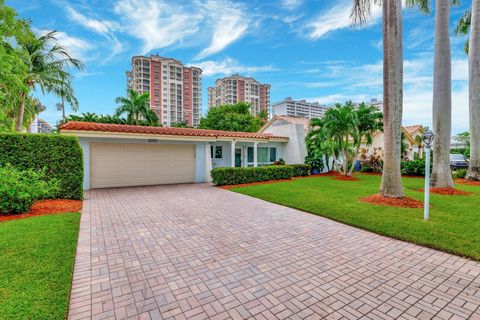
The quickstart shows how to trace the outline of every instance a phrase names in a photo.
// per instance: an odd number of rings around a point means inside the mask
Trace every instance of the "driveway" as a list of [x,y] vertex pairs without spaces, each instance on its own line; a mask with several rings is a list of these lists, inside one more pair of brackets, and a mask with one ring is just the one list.
[[76,259],[69,315],[69,319],[248,319],[344,319],[429,319],[480,319],[480,264],[457,256],[377,235],[313,215],[214,187],[207,184],[93,190],[86,193]]

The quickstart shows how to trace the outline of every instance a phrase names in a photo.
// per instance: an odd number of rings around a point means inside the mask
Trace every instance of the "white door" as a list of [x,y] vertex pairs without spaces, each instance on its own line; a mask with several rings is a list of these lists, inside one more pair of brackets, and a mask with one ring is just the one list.
[[181,183],[195,182],[195,145],[190,145],[174,144],[170,145],[150,144],[103,143],[90,143],[90,188],[99,188],[150,185]]

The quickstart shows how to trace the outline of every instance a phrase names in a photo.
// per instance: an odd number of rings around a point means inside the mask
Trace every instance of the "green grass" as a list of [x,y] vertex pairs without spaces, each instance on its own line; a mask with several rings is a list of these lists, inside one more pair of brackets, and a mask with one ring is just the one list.
[[[331,177],[308,178],[270,184],[234,188],[233,191],[315,214],[390,237],[408,241],[479,260],[480,258],[480,187],[474,186],[459,185],[455,188],[475,193],[467,196],[431,195],[430,222],[423,221],[423,209],[411,209],[372,205],[360,202],[359,198],[378,193],[381,176],[361,174],[357,176],[361,181],[338,181]],[[421,200],[424,193],[413,190],[423,188],[424,180],[420,178],[403,178],[403,184],[406,195]]]
[[80,217],[79,213],[56,214],[9,221],[0,223],[0,319],[64,319],[68,308],[69,296]]

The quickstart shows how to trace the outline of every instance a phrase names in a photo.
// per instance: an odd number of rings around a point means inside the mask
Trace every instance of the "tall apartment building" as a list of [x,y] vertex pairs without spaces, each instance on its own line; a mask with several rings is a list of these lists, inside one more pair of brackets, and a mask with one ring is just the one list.
[[308,102],[304,100],[294,100],[289,96],[282,101],[272,104],[272,115],[284,115],[296,117],[314,118],[318,118],[323,116],[325,112],[328,108],[327,106],[321,105],[317,102],[313,103]]
[[251,114],[256,115],[261,111],[265,111],[269,114],[270,104],[270,90],[271,86],[268,84],[262,84],[253,78],[240,76],[241,75],[234,75],[221,79],[217,79],[215,83],[215,87],[208,87],[208,104],[209,108],[215,107],[226,104],[234,104],[238,102],[248,102],[251,106]]
[[179,61],[171,58],[167,58],[156,55],[149,56],[151,57],[137,56],[132,57],[131,65],[132,69],[127,72],[127,87],[131,88],[140,93],[148,92],[150,95],[150,106],[155,112],[159,118],[161,124],[165,126],[169,126],[175,123],[183,122],[191,126],[198,126],[201,114],[201,91],[202,69],[195,67],[186,67]]

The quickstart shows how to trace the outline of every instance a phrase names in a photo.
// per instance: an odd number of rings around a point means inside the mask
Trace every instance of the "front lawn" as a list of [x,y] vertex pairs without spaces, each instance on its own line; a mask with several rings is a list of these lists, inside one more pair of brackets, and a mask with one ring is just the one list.
[[[297,179],[293,181],[234,188],[233,191],[312,213],[390,237],[408,241],[480,260],[480,186],[457,185],[456,188],[475,193],[467,196],[431,195],[430,222],[423,222],[423,209],[411,209],[371,205],[358,200],[363,197],[378,193],[381,177],[374,175],[358,174],[359,181],[339,181],[330,176]],[[403,185],[407,196],[423,201],[423,193],[413,190],[423,188],[424,180],[420,178],[403,178]]]
[[48,215],[10,221],[0,223],[0,319],[64,319],[68,308],[70,288],[77,241],[80,213],[63,213],[65,214]]

